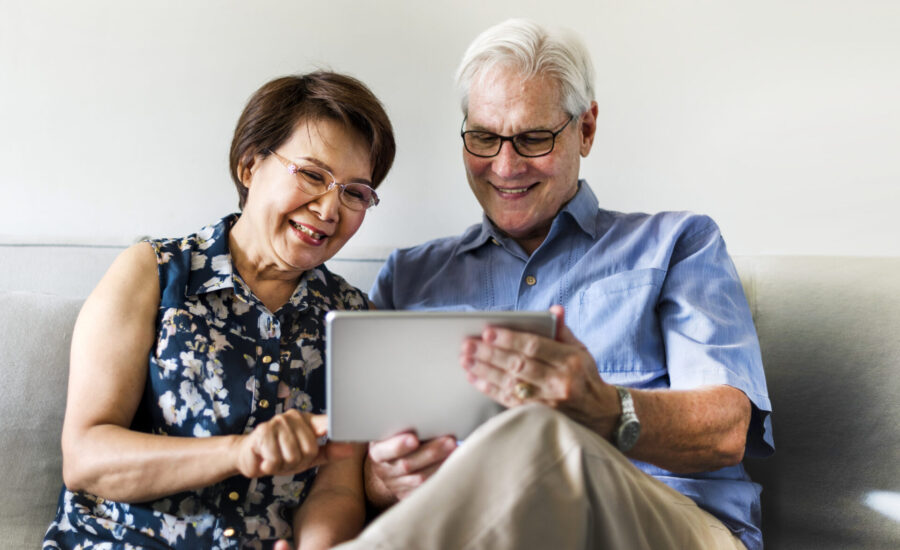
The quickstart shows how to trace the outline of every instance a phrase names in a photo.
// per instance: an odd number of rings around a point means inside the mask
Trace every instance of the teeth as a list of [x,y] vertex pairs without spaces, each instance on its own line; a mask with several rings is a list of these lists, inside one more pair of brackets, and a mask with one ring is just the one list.
[[510,194],[519,194],[527,192],[530,188],[531,187],[525,187],[527,188],[513,189],[504,189],[498,188],[498,189],[501,193]]
[[298,224],[294,222],[291,222],[291,225],[303,233],[313,238],[314,239],[319,240],[323,239],[325,235],[314,232],[306,227],[302,225]]

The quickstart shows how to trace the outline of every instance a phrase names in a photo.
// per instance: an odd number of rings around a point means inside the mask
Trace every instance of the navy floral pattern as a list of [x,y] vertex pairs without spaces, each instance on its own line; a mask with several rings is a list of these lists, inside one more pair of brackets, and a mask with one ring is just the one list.
[[[324,314],[333,309],[368,309],[367,297],[322,265],[304,273],[291,299],[273,314],[256,298],[233,267],[228,247],[228,231],[239,217],[235,213],[183,239],[149,240],[157,255],[161,293],[155,349],[151,352],[145,391],[131,428],[162,435],[201,437],[246,433],[275,415],[291,408],[318,414],[325,413]],[[304,501],[316,473],[314,469],[294,475],[248,479],[240,475],[200,490],[179,493],[147,503],[132,504],[109,501],[87,493],[62,490],[57,515],[45,537],[44,548],[270,548],[276,539],[292,537],[291,512]]]

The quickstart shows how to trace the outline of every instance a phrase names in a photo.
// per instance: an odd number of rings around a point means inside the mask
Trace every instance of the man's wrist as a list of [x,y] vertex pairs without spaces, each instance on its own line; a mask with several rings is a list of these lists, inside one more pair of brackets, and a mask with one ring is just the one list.
[[641,431],[641,425],[636,413],[632,397],[627,387],[620,386],[615,386],[620,400],[620,404],[622,412],[617,423],[613,436],[613,441],[619,450],[625,453],[631,450],[637,442]]

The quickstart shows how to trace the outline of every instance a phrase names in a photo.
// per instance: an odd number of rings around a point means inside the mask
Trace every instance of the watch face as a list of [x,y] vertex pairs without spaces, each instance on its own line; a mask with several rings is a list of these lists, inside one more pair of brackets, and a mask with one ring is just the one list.
[[617,439],[616,443],[618,448],[623,451],[629,451],[635,444],[640,434],[640,423],[635,419],[625,420],[618,430]]

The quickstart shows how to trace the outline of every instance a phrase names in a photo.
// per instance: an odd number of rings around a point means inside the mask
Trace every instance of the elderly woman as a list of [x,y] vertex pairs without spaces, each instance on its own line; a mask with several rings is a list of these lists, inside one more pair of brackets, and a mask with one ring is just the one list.
[[368,209],[379,202],[375,190],[392,165],[395,149],[391,125],[379,101],[361,82],[341,74],[319,72],[269,81],[253,95],[237,123],[229,158],[241,211],[184,238],[152,240],[132,246],[117,259],[83,306],[73,336],[67,407],[62,437],[64,483],[57,514],[46,535],[44,548],[121,547],[166,548],[269,548],[279,539],[292,539],[301,548],[326,547],[355,536],[365,522],[361,466],[365,450],[348,444],[324,443],[323,317],[331,309],[367,309],[367,297],[323,266],[358,230]]

